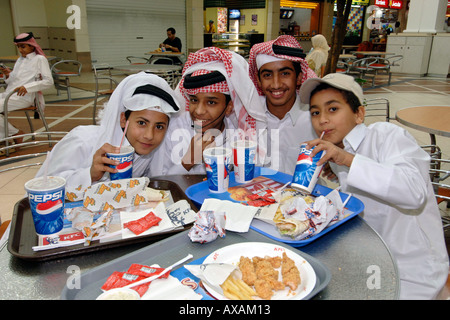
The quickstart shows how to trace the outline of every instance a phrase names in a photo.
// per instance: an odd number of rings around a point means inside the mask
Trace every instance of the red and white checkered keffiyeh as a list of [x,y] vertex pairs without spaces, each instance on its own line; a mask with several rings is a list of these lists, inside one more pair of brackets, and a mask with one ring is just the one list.
[[302,79],[301,84],[305,81],[310,78],[316,78],[317,76],[314,71],[310,69],[305,59],[299,57],[291,56],[287,55],[275,54],[273,50],[273,45],[275,45],[293,48],[297,48],[301,49],[302,47],[294,37],[287,35],[280,35],[277,39],[261,43],[255,44],[251,49],[249,56],[249,75],[257,89],[259,95],[264,95],[258,83],[258,70],[256,62],[256,57],[260,54],[264,54],[300,63],[302,72]]
[[[238,123],[238,128],[247,128],[245,121],[248,115],[256,119],[265,120],[264,106],[261,103],[256,89],[248,75],[248,64],[244,58],[237,53],[215,47],[207,47],[190,54],[183,69],[183,76],[178,85],[177,90],[183,95],[186,100],[186,110],[189,109],[188,95],[200,92],[222,92],[230,95],[234,106],[234,110]],[[227,80],[200,88],[192,89],[187,89],[183,86],[186,75],[197,76],[212,72],[213,71],[219,71]]]

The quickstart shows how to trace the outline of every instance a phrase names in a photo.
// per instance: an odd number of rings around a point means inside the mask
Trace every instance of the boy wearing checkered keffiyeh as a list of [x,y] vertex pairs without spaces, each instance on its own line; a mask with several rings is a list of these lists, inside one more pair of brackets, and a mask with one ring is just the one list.
[[[298,94],[300,86],[306,79],[317,77],[314,72],[308,66],[303,51],[295,38],[291,36],[283,35],[274,40],[256,44],[251,49],[249,59],[249,75],[256,87],[264,108],[265,120],[261,121],[248,117],[247,122],[254,122],[251,126],[255,127],[260,136],[260,140],[267,141],[267,153],[263,165],[288,174],[293,174],[301,143],[317,137],[311,125],[308,105],[301,103]],[[264,132],[268,137],[262,137],[260,132]]]
[[[160,162],[163,174],[205,174],[206,172],[202,157],[203,152],[207,147],[218,146],[229,146],[232,139],[238,132],[237,127],[244,127],[244,119],[240,115],[248,115],[246,108],[251,105],[253,98],[258,96],[257,90],[248,76],[248,64],[243,57],[233,52],[214,47],[202,49],[194,53],[190,54],[183,70],[183,75],[176,90],[180,97],[186,104],[185,111],[181,113],[172,119],[164,143],[159,150]],[[258,112],[263,106],[254,106],[250,116],[263,121],[263,114]]]

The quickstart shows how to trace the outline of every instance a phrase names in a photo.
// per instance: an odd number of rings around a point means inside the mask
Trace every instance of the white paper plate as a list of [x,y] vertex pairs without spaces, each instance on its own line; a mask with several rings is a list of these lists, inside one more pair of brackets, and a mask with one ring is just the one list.
[[[255,256],[262,257],[268,256],[273,257],[278,256],[282,257],[282,253],[285,252],[288,257],[294,261],[300,273],[301,282],[296,291],[292,291],[287,286],[284,290],[274,291],[274,294],[270,300],[300,300],[304,298],[314,289],[316,282],[316,275],[311,265],[302,257],[298,254],[281,246],[268,243],[258,242],[244,242],[224,247],[213,252],[204,260],[203,264],[212,263],[221,263],[238,264],[241,256],[251,258]],[[222,300],[228,300],[224,295],[205,282],[204,285],[210,294],[217,299]],[[281,279],[281,271],[280,273],[280,281]]]

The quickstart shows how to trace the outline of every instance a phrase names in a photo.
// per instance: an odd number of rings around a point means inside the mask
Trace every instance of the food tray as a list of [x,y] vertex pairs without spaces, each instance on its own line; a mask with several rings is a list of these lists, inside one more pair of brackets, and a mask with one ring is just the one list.
[[[8,244],[8,251],[13,255],[22,259],[36,261],[42,261],[85,253],[92,252],[125,245],[147,241],[156,241],[178,232],[185,230],[190,226],[186,226],[182,229],[172,230],[167,232],[145,236],[137,237],[106,242],[101,243],[97,240],[92,242],[88,247],[82,244],[39,251],[33,251],[32,247],[38,245],[38,238],[35,232],[34,225],[28,199],[25,198],[16,203],[11,223],[11,229]],[[154,180],[149,182],[149,187],[161,190],[170,190],[174,202],[185,199],[189,203],[195,212],[197,208],[176,183],[165,180]]]
[[[324,235],[350,219],[356,216],[364,210],[364,204],[357,198],[352,196],[346,205],[345,218],[327,227],[319,233],[307,239],[299,240],[294,240],[289,237],[280,235],[275,226],[254,218],[250,228],[255,230],[274,240],[282,242],[294,247],[300,247],[306,245]],[[207,181],[204,181],[191,186],[185,190],[186,194],[194,203],[199,209],[206,198],[213,198],[238,202],[230,197],[229,192],[221,193],[212,193],[209,191]],[[264,176],[283,184],[292,181],[292,176],[285,173],[279,172],[266,168],[256,167],[255,173],[255,177],[260,176]],[[312,193],[313,196],[327,195],[333,189],[317,184]],[[234,180],[234,172],[230,173],[229,187],[240,185]],[[348,194],[339,192],[343,202],[347,199]]]
[[[66,300],[92,300],[102,293],[101,287],[109,276],[115,271],[126,271],[132,263],[138,263],[146,265],[157,264],[164,268],[169,266],[183,258],[188,254],[192,254],[194,259],[187,264],[200,264],[212,252],[223,247],[237,243],[248,242],[262,242],[271,243],[279,245],[279,242],[274,241],[250,229],[248,233],[238,233],[228,232],[224,238],[219,238],[212,242],[203,244],[191,242],[188,236],[188,229],[186,231],[175,235],[111,261],[81,274],[79,289],[64,287],[61,293],[61,299]],[[317,259],[303,252],[297,252],[310,263],[316,274],[316,283],[314,289],[305,299],[311,299],[326,287],[331,279],[331,274],[328,268],[321,262]],[[171,275],[181,280],[184,279],[194,280],[197,284],[196,292],[202,294],[205,301],[214,299],[206,293],[198,283],[198,279],[182,266],[180,266],[171,271]],[[290,248],[294,251],[298,250]]]

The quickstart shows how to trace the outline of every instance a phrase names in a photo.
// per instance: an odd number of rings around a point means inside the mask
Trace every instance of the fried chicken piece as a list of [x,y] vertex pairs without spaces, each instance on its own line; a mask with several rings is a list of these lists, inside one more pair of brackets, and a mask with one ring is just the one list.
[[298,286],[301,282],[300,274],[298,269],[295,265],[294,261],[288,257],[284,252],[283,254],[282,264],[281,266],[282,280],[285,285],[290,287],[291,290],[296,290]]
[[265,280],[269,285],[271,289],[276,290],[280,290],[284,289],[285,285],[282,282],[278,281],[279,273],[278,271],[274,269],[274,268],[268,259],[260,258],[256,259],[254,259],[255,268],[256,275],[258,279]]
[[269,277],[276,279],[278,279],[278,271],[273,268],[270,262],[264,259],[260,259],[256,262],[255,266],[255,270],[257,278],[262,279]]
[[262,279],[257,279],[254,284],[255,290],[259,297],[264,298],[262,299],[269,300],[273,296],[273,292],[271,287],[269,283],[266,281]]
[[240,271],[241,269],[242,276],[242,280],[248,285],[252,286],[257,278],[254,265],[251,259],[242,256],[240,257],[239,266]]
[[274,268],[279,268],[281,266],[282,258],[278,256],[272,257],[266,256],[265,259],[269,261],[273,267]]

